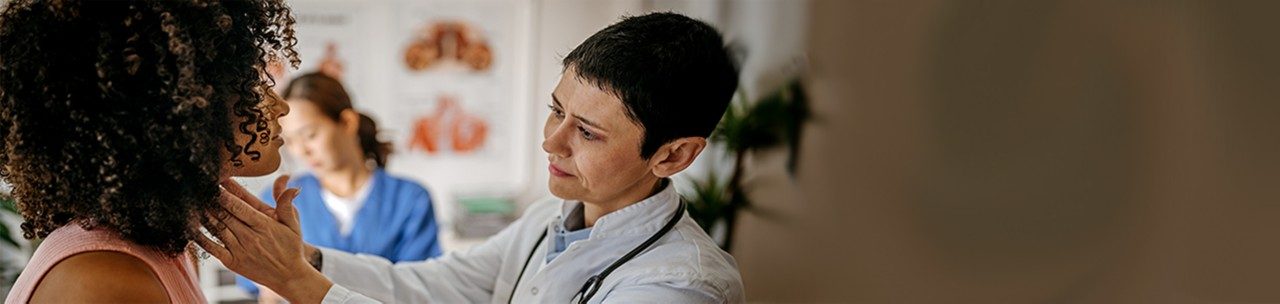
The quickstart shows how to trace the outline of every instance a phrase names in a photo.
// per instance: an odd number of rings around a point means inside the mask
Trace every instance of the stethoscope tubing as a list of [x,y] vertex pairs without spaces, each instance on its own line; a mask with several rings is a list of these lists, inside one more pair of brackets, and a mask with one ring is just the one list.
[[[625,255],[614,262],[599,273],[591,277],[586,281],[581,289],[573,297],[579,299],[578,303],[586,303],[599,289],[605,277],[619,267],[635,257],[651,246],[667,233],[672,230],[682,217],[686,208],[685,204],[682,200],[670,220],[657,232],[640,245],[634,248]],[[526,258],[522,268],[512,289],[511,295],[508,299],[508,304],[512,301],[525,272],[530,262],[545,239],[548,233],[545,228]]]

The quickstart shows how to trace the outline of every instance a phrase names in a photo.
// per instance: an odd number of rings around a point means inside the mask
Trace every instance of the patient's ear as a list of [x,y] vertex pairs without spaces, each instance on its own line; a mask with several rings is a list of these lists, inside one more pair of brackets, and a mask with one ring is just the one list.
[[682,137],[674,140],[660,147],[649,160],[650,166],[654,175],[663,178],[673,175],[682,171],[690,166],[707,144],[706,138],[700,137]]

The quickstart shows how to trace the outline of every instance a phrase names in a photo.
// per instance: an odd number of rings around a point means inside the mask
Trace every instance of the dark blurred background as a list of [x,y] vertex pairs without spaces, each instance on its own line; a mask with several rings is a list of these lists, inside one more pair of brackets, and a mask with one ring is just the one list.
[[797,182],[753,189],[756,204],[742,220],[736,249],[751,300],[768,302],[957,303],[1280,303],[1280,146],[1280,39],[1279,1],[810,1],[807,82],[815,115],[804,136]]

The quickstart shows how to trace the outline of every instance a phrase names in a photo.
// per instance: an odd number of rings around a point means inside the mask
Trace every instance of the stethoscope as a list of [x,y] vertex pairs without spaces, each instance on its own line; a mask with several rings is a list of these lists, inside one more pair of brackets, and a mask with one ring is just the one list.
[[[613,271],[639,254],[650,246],[667,233],[674,228],[681,218],[685,209],[685,204],[682,200],[670,220],[657,232],[651,236],[644,242],[616,261],[599,273],[589,278],[578,292],[571,299],[579,299],[577,303],[586,303],[600,288],[604,279]],[[509,304],[514,297],[524,273],[535,254],[547,235],[547,229],[544,229],[541,235],[534,244],[526,259],[519,275],[512,289],[511,295],[508,299]]]

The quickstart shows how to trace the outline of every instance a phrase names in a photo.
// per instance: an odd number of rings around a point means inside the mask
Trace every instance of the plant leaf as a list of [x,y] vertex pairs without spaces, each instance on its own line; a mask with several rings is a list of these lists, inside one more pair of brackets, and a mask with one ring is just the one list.
[[0,241],[11,245],[16,248],[21,247],[18,243],[11,235],[8,227],[4,224],[0,223]]
[[11,198],[7,197],[0,197],[0,210],[7,211],[11,213],[18,214],[18,212],[16,209],[15,202]]
[[[13,238],[6,223],[0,222],[0,241],[11,245],[15,247],[20,247],[17,241]],[[0,211],[18,214],[16,209],[15,202],[11,197],[5,195],[0,197]]]
[[692,180],[692,185],[694,190],[693,194],[685,197],[690,215],[703,229],[709,233],[713,225],[721,218],[725,216],[725,210],[729,203],[725,194],[726,187],[720,178],[713,172],[708,175],[706,180],[702,181]]

